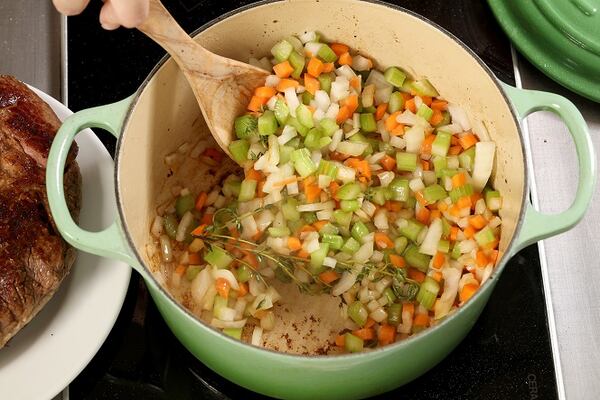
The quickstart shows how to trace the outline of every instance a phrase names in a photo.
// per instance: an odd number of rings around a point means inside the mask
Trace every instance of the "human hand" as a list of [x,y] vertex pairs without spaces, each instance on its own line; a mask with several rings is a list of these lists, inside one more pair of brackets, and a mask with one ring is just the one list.
[[[134,28],[143,22],[148,15],[149,5],[149,0],[104,0],[104,4],[101,10],[99,18],[101,25],[104,29],[111,30],[115,29],[121,26],[128,28]],[[90,0],[52,0],[55,6],[59,12],[67,16],[76,15],[82,12],[88,4]]]

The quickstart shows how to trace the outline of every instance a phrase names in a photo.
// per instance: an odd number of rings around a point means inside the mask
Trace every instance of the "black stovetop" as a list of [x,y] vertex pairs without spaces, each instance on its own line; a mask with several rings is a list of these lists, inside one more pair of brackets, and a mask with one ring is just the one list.
[[[556,382],[550,343],[538,251],[535,245],[521,251],[509,262],[477,324],[460,345],[442,362],[420,378],[379,398],[426,399],[557,399]],[[108,338],[96,356],[70,386],[70,399],[252,399],[261,397],[221,378],[188,353],[168,329],[148,295],[143,281],[134,273],[126,299],[117,321]],[[68,106],[74,111],[119,100],[133,93],[165,52],[136,30],[102,31],[97,20],[100,2],[93,2],[81,16],[68,18]],[[389,1],[412,10],[436,22],[456,35],[480,56],[502,81],[515,84],[509,43],[484,2],[468,0]],[[252,2],[229,0],[163,0],[165,4],[188,33],[228,11]],[[102,132],[97,132],[110,152],[114,152],[115,139]]]

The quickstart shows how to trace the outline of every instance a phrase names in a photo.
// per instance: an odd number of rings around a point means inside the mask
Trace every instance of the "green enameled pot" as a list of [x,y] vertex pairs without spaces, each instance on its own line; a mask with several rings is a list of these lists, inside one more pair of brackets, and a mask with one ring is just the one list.
[[[391,390],[421,375],[445,357],[469,331],[484,307],[508,259],[523,247],[572,227],[582,218],[592,196],[596,172],[594,152],[585,122],[571,102],[554,94],[516,89],[499,82],[478,57],[456,38],[438,26],[409,11],[381,3],[350,0],[294,0],[257,3],[228,14],[200,28],[195,38],[216,54],[244,61],[267,54],[273,43],[288,35],[316,29],[328,40],[342,42],[372,57],[381,69],[395,64],[427,77],[441,93],[487,124],[491,136],[498,148],[492,182],[503,194],[501,258],[495,271],[478,293],[454,314],[435,326],[398,343],[366,353],[331,356],[297,356],[258,348],[235,340],[201,322],[173,299],[158,282],[145,247],[152,241],[149,231],[156,209],[156,201],[170,174],[163,158],[186,142],[193,142],[208,134],[192,92],[176,64],[166,57],[151,73],[135,94],[117,103],[80,111],[66,120],[55,138],[48,161],[47,182],[51,210],[61,232],[72,245],[84,251],[126,262],[142,275],[158,308],[175,335],[202,362],[231,381],[257,392],[280,398],[360,398]],[[118,139],[115,174],[118,219],[102,232],[85,231],[76,225],[69,215],[63,195],[63,170],[69,147],[78,131],[89,126],[108,129]],[[530,112],[547,109],[559,115],[569,128],[579,156],[579,185],[572,207],[559,215],[543,215],[532,208],[528,193],[529,178],[527,158],[520,123]]]

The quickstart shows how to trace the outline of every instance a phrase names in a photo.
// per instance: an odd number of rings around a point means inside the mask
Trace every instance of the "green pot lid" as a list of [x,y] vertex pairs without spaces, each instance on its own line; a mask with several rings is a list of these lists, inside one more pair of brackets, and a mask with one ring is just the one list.
[[520,52],[543,72],[562,85],[596,102],[600,102],[600,0],[488,0],[491,7],[498,21]]

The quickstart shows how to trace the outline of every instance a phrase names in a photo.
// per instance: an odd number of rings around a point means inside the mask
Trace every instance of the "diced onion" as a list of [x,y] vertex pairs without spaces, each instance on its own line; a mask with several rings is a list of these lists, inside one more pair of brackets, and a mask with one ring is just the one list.
[[276,75],[268,75],[265,81],[265,86],[270,87],[275,87],[279,84],[280,80],[280,78]]
[[357,276],[354,272],[344,271],[340,279],[333,287],[331,293],[334,296],[338,296],[344,293],[350,289],[355,284]]
[[280,145],[284,145],[292,139],[297,136],[297,132],[295,128],[289,125],[285,125],[281,134],[277,139]]
[[222,329],[227,328],[232,328],[237,329],[242,328],[245,326],[247,319],[245,319],[237,321],[224,321],[216,318],[212,318],[210,325],[214,327]]
[[181,242],[185,239],[187,231],[188,231],[193,221],[193,214],[189,211],[187,211],[183,216],[177,228],[176,235],[176,241]]
[[342,139],[344,134],[342,129],[340,129],[333,133],[332,141],[329,145],[329,150],[332,151],[336,151],[338,146],[340,143]]
[[385,230],[389,229],[389,226],[387,214],[386,210],[382,208],[375,213],[374,219],[373,221],[375,226],[380,230]]
[[302,247],[306,252],[311,253],[319,249],[320,245],[318,240],[320,235],[316,232],[310,232],[307,236],[302,245]]
[[291,117],[296,117],[296,110],[300,104],[300,102],[297,97],[295,89],[292,87],[288,88],[284,91],[285,100],[289,109]]
[[323,260],[323,265],[332,268],[334,268],[337,262],[338,261],[334,258],[330,257],[325,257],[324,262]]
[[173,254],[170,240],[168,236],[164,234],[160,236],[160,242],[161,252],[162,258],[164,262],[168,262],[172,261]]
[[163,219],[162,217],[157,215],[154,220],[151,229],[151,234],[156,237],[158,237],[162,234],[163,230]]
[[404,149],[406,146],[406,141],[404,138],[397,136],[392,136],[389,141],[390,145],[399,149]]
[[386,187],[391,183],[395,176],[394,172],[390,171],[385,171],[387,172],[382,172],[377,175],[380,181],[380,183],[382,187]]
[[353,70],[350,66],[346,65],[343,65],[338,68],[337,68],[335,72],[337,76],[342,76],[348,80],[352,80],[352,79],[357,77],[356,73]]
[[469,119],[464,109],[459,106],[455,104],[450,103],[447,107],[452,119],[452,123],[460,125],[463,131],[470,131],[471,127]]
[[337,103],[332,103],[328,108],[326,114],[325,112],[325,117],[331,119],[336,120],[336,118],[339,112],[340,107],[339,106]]
[[305,47],[304,45],[305,50],[314,56],[316,56],[318,53],[320,49],[323,44],[315,41],[312,41],[305,43]]
[[255,346],[262,346],[262,341],[263,329],[259,326],[255,326],[253,332],[251,340],[251,344]]
[[191,284],[190,292],[193,300],[196,304],[201,304],[210,286],[212,285],[213,281],[211,273],[208,268],[205,268],[199,272],[194,279]]
[[374,320],[379,323],[382,322],[387,319],[387,312],[381,307],[380,307],[368,315]]
[[331,219],[333,216],[333,211],[331,210],[321,210],[323,211],[319,211],[316,213],[317,219],[321,221],[326,220],[331,220]]
[[216,269],[216,268],[212,270],[212,275],[215,281],[216,279],[222,278],[226,280],[229,284],[231,288],[235,290],[239,290],[239,284],[231,271],[227,269]]
[[443,226],[441,218],[435,218],[431,223],[428,230],[426,235],[419,249],[420,253],[429,255],[434,256],[437,252],[438,245],[440,240],[443,233]]
[[355,262],[360,263],[365,263],[372,256],[373,252],[373,243],[374,242],[371,241],[364,243],[354,255],[353,258]]
[[368,144],[364,143],[358,143],[346,141],[341,141],[335,150],[341,153],[352,156],[360,156],[367,148]]
[[242,237],[247,239],[250,238],[258,233],[258,230],[256,222],[253,216],[251,215],[247,215],[242,218],[241,217],[242,231]]
[[327,111],[331,103],[329,96],[326,91],[320,90],[315,91],[315,96],[314,100],[317,106],[317,108],[325,112]]
[[322,210],[333,210],[335,206],[335,202],[332,200],[329,201],[320,203],[314,203],[304,204],[297,206],[297,210],[300,212],[312,212]]
[[371,60],[360,55],[357,55],[353,57],[352,62],[352,69],[356,70],[357,71],[367,71],[371,69],[373,65],[372,61]]
[[421,146],[423,142],[425,137],[425,133],[423,127],[419,125],[415,125],[405,133],[404,138],[406,141],[406,151],[412,153],[420,153]]
[[472,176],[473,189],[479,192],[483,190],[490,176],[492,171],[496,146],[494,142],[488,141],[490,142],[478,142],[475,146],[475,157]]

